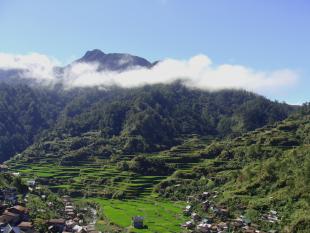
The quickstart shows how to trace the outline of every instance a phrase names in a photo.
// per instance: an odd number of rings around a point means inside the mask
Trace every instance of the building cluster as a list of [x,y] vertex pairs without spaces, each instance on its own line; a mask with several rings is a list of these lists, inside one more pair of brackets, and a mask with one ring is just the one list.
[[1,189],[0,192],[0,228],[0,232],[7,233],[33,233],[34,229],[33,225],[29,217],[29,212],[25,205],[18,203],[17,193],[15,189]]
[[89,211],[88,210],[87,208],[78,211],[71,200],[71,197],[66,195],[62,197],[64,205],[64,216],[65,218],[54,219],[50,219],[47,223],[49,232],[56,233],[89,233],[99,233],[99,232],[95,230],[95,224],[86,224],[85,220],[84,219],[85,212]]
[[[28,198],[28,194],[23,195],[20,202],[16,188],[2,188],[0,191],[0,233],[36,233],[32,220],[30,218],[29,211],[27,207]],[[95,219],[91,224],[87,224],[84,217],[89,210],[88,208],[80,210],[76,208],[71,200],[70,196],[63,196],[62,200],[64,204],[64,209],[62,218],[54,219],[50,219],[44,223],[48,229],[48,233],[100,233],[95,230]],[[36,180],[28,180],[26,183],[28,187],[28,191],[40,197],[41,199],[46,201],[49,207],[53,207],[54,203],[48,202],[46,196],[41,191],[41,186],[38,186]],[[0,173],[7,174],[9,173],[13,176],[19,176],[19,173],[13,173],[9,172],[8,166],[0,163]],[[37,211],[44,211],[42,208]]]
[[262,220],[266,221],[270,223],[275,223],[279,221],[279,217],[277,211],[271,210],[269,213],[265,214],[262,216]]
[[[257,225],[252,223],[245,216],[241,215],[237,218],[233,218],[230,213],[229,209],[225,206],[221,205],[216,205],[213,199],[217,197],[218,193],[216,192],[204,192],[196,196],[192,196],[188,197],[187,205],[183,211],[186,216],[191,218],[181,226],[186,229],[190,232],[205,233],[219,233],[232,232],[255,233],[265,233],[259,230]],[[262,216],[264,220],[275,223],[274,222],[278,221],[277,211],[271,211],[267,214]],[[200,214],[196,212],[194,206],[197,206],[198,204],[201,208]],[[272,232],[277,232],[275,231],[269,231]]]
[[[30,218],[28,209],[26,208],[26,204],[27,198],[25,197],[23,201],[19,203],[18,197],[18,193],[16,188],[1,188],[0,191],[0,233],[33,233],[35,232],[33,224]],[[19,173],[10,172],[9,167],[4,164],[0,164],[0,173],[5,174],[9,174],[13,176],[19,176]],[[29,191],[35,185],[28,185]]]

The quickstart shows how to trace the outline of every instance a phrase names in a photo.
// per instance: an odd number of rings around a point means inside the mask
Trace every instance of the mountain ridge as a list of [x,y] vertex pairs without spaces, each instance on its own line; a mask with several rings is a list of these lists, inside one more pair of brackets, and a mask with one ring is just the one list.
[[78,63],[95,63],[99,64],[98,71],[111,71],[122,72],[130,69],[143,68],[150,68],[154,65],[146,59],[138,56],[133,55],[126,53],[107,53],[107,54],[98,49],[93,49],[95,50],[90,50],[86,52],[84,56],[77,60],[73,62],[73,64]]
[[[59,81],[64,77],[66,70],[70,70],[73,66],[81,63],[84,64],[97,65],[97,72],[117,72],[119,73],[134,69],[150,69],[154,66],[158,64],[159,60],[152,63],[146,59],[142,57],[125,53],[105,53],[98,49],[94,49],[88,51],[81,57],[76,60],[65,66],[55,66],[52,71],[52,75]],[[0,83],[17,84],[23,84],[31,86],[36,86],[40,83],[38,77],[31,77],[27,69],[15,69],[12,68],[8,69],[0,69]],[[27,73],[27,77],[25,77],[24,73]]]
[[[230,90],[213,92],[194,90],[187,88],[180,83],[175,83],[170,85],[161,84],[130,89],[114,88],[107,90],[101,90],[96,88],[84,89],[78,89],[69,91],[34,88],[5,85],[0,93],[4,96],[0,105],[3,109],[0,113],[2,122],[14,122],[10,119],[21,119],[14,121],[21,126],[16,130],[18,138],[22,139],[20,144],[29,146],[38,135],[47,130],[52,137],[64,135],[78,136],[88,132],[95,131],[101,132],[101,138],[112,144],[113,139],[124,153],[150,152],[165,149],[177,144],[184,135],[197,134],[202,136],[225,137],[242,133],[285,118],[296,109],[295,107],[271,101],[261,96],[249,92]],[[14,153],[21,152],[21,149],[14,149],[16,146],[7,133],[12,130],[2,123],[1,128],[3,133],[2,144],[6,149],[1,152],[1,159],[11,157]],[[14,92],[15,98],[4,98]],[[37,126],[41,121],[42,127]],[[29,106],[28,110],[23,107]],[[113,152],[107,149],[108,153]]]

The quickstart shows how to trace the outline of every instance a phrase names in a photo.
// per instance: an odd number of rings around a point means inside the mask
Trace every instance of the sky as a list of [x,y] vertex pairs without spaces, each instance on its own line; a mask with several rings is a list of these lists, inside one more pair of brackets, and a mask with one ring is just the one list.
[[306,0],[160,0],[55,0],[51,1],[43,0],[0,0],[0,53],[7,54],[24,54],[37,53],[46,55],[65,64],[81,56],[88,50],[97,48],[107,53],[112,52],[123,52],[138,55],[153,61],[171,58],[182,61],[190,61],[198,55],[205,55],[212,61],[212,65],[217,68],[227,64],[244,67],[249,70],[258,73],[269,73],[271,77],[277,71],[288,71],[294,73],[285,87],[279,82],[280,89],[266,89],[263,93],[269,98],[294,104],[310,101],[310,1]]

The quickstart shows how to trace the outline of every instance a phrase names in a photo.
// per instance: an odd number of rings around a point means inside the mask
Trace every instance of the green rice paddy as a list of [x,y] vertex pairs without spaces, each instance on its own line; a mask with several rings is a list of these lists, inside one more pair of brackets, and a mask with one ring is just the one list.
[[[125,171],[119,171],[114,163],[106,159],[101,159],[91,160],[69,166],[63,166],[56,162],[47,155],[36,162],[29,162],[21,160],[15,160],[11,161],[10,166],[13,171],[20,172],[23,179],[31,179],[38,178],[53,191],[65,193],[75,193],[76,198],[83,200],[91,200],[98,203],[101,208],[103,219],[98,221],[97,227],[105,232],[112,232],[109,227],[118,227],[126,232],[139,232],[144,233],[153,232],[180,232],[180,224],[185,221],[181,211],[185,203],[176,203],[169,201],[158,199],[153,192],[154,186],[167,177],[161,176],[141,175],[136,173]],[[189,170],[194,166],[201,161],[198,155],[200,148],[192,144],[198,145],[196,141],[188,145],[184,144],[167,151],[148,155],[161,157],[168,163],[173,165],[180,170]],[[143,229],[135,229],[131,227],[131,218],[137,215],[144,216],[147,228]],[[121,194],[122,200],[116,199],[120,197],[111,195],[108,199],[107,194]],[[123,160],[129,160],[133,156],[124,156]],[[185,161],[184,158],[190,158]]]
[[[184,222],[185,219],[181,211],[184,206],[184,204],[180,202],[177,203],[169,202],[162,200],[157,200],[154,198],[151,197],[134,200],[119,200],[97,199],[90,199],[100,204],[103,213],[105,217],[109,218],[110,223],[115,224],[125,229],[125,232],[157,233],[172,232],[180,232],[180,224]],[[144,217],[144,223],[147,227],[144,229],[134,229],[131,225],[131,218],[138,215]],[[109,230],[109,226],[103,223],[101,227],[104,230]]]

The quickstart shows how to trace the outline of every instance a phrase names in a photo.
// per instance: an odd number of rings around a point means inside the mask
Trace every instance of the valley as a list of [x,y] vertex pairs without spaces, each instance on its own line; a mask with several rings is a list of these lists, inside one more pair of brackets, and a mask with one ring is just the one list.
[[[113,229],[113,224],[130,229],[134,232],[175,232],[180,230],[180,226],[185,220],[182,211],[185,201],[169,201],[162,198],[153,192],[156,185],[168,177],[168,176],[141,175],[133,172],[121,171],[117,168],[116,161],[110,161],[106,159],[91,161],[82,161],[74,166],[66,166],[56,165],[53,157],[45,156],[39,163],[35,163],[30,160],[28,162],[18,157],[12,160],[8,164],[13,172],[19,172],[21,176],[25,180],[35,180],[39,183],[46,186],[54,192],[61,194],[68,194],[78,200],[91,201],[100,205],[102,209],[104,217],[104,221],[98,221],[97,225],[99,229]],[[180,171],[187,171],[203,160],[199,157],[199,153],[205,146],[205,140],[200,140],[194,138],[181,145],[166,151],[145,155],[152,158],[159,158],[168,164],[175,167]],[[137,215],[141,215],[145,217],[145,223],[149,229],[138,230],[131,229],[131,217]],[[121,162],[131,160],[134,155],[126,155],[119,158]]]
[[[262,96],[243,90],[226,90],[211,91],[189,88],[179,79],[171,84],[144,85],[136,88],[123,88],[115,86],[107,88],[94,87],[66,89],[62,86],[44,87],[38,85],[0,83],[0,159],[8,169],[8,174],[18,177],[23,185],[34,182],[49,195],[54,195],[58,202],[68,195],[76,206],[89,206],[96,211],[96,224],[92,223],[88,232],[155,232],[295,232],[306,233],[309,226],[309,155],[310,133],[309,104],[297,106],[270,100]],[[108,64],[121,72],[131,66],[117,67],[117,61],[128,56],[120,54],[105,54],[97,50],[86,52],[83,59],[102,62],[100,69],[109,69]],[[44,229],[51,216],[37,214],[32,221]],[[149,69],[153,64],[137,58],[128,59],[143,64]],[[60,77],[69,67],[57,67]],[[87,230],[86,224],[75,222],[77,228]],[[62,216],[56,209],[53,216]],[[62,202],[70,209],[71,203]],[[22,190],[21,195],[27,194]]]
[[186,1],[174,0],[100,0],[84,1],[80,0],[50,1],[31,0],[25,1],[0,0],[0,233],[310,233],[310,24],[310,0],[285,1],[205,0]]
[[[55,162],[55,157],[46,156],[35,164],[31,158],[17,156],[8,163],[12,170],[20,172],[22,177],[26,179],[35,179],[46,185],[52,190],[61,194],[69,194],[78,200],[89,201],[99,204],[103,215],[97,223],[97,227],[103,231],[121,229],[134,232],[173,232],[181,230],[180,226],[190,218],[183,214],[184,206],[191,205],[191,213],[196,213],[202,218],[225,222],[231,227],[230,220],[218,219],[210,209],[205,210],[199,195],[205,192],[217,192],[216,197],[207,203],[229,209],[229,218],[233,219],[240,215],[244,216],[245,221],[250,221],[263,232],[271,229],[281,231],[289,226],[307,229],[307,213],[309,209],[309,180],[297,178],[302,176],[307,177],[309,162],[308,150],[309,146],[309,121],[308,113],[298,113],[281,122],[261,128],[230,140],[213,140],[196,136],[186,139],[182,144],[160,152],[143,154],[138,156],[161,160],[171,171],[161,176],[139,174],[139,168],[136,172],[124,169],[124,163],[129,163],[139,155],[122,155],[108,159],[89,159],[74,165],[61,165]],[[143,215],[147,229],[138,230],[131,227],[131,216]],[[277,221],[262,220],[271,211],[277,212],[279,216]]]

